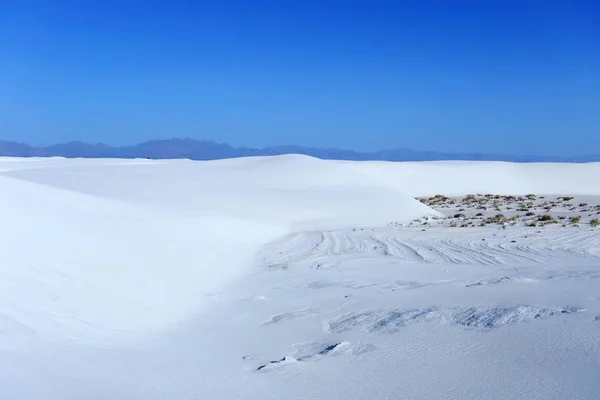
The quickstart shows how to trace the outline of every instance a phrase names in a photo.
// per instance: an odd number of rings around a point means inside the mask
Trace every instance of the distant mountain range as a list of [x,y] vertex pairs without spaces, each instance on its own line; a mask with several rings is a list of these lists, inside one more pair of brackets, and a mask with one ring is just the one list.
[[195,160],[208,160],[252,156],[261,156],[291,154],[302,154],[324,159],[350,160],[363,161],[369,160],[390,161],[427,161],[450,160],[495,161],[526,162],[571,162],[578,163],[600,161],[600,154],[575,157],[547,156],[540,156],[530,155],[524,156],[478,153],[458,153],[427,151],[417,151],[405,149],[393,149],[374,152],[360,152],[347,150],[292,146],[279,146],[256,149],[252,148],[237,148],[226,144],[185,138],[176,138],[161,140],[153,140],[130,146],[115,147],[102,144],[92,144],[81,142],[72,142],[42,147],[37,147],[9,141],[0,141],[0,156],[25,157],[45,157],[58,156],[72,158],[141,158],[166,159],[185,158]]

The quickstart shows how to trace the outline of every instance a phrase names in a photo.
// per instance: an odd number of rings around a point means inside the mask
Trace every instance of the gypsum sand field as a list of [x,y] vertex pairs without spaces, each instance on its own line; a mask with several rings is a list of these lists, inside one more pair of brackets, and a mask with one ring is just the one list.
[[[197,163],[187,161],[31,159],[2,164],[8,178],[2,177],[3,242],[0,363],[3,396],[12,399],[163,399],[167,398],[356,399],[373,398],[456,399],[597,399],[600,392],[599,323],[600,310],[598,230],[580,223],[534,227],[493,223],[461,229],[443,225],[452,222],[401,192],[414,190],[412,197],[429,193],[467,193],[492,186],[489,193],[519,193],[535,184],[539,193],[595,193],[589,177],[597,175],[597,165],[522,165],[502,163],[341,163],[298,157],[273,157]],[[543,181],[549,170],[560,172],[562,179]],[[442,212],[478,214],[464,206]],[[577,195],[573,204],[598,204]],[[460,183],[447,179],[449,166]],[[428,215],[409,228],[411,219]]]

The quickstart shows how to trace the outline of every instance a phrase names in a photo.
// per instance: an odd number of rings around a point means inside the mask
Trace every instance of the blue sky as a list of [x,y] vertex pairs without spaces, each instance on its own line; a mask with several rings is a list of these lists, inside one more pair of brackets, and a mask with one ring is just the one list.
[[210,1],[9,1],[0,4],[0,138],[40,145],[76,140],[122,145],[158,138],[191,137],[254,147],[288,144],[342,148],[367,151],[398,147],[429,150],[554,155],[578,155],[600,152],[600,6],[594,1],[511,1],[412,1],[294,0]]

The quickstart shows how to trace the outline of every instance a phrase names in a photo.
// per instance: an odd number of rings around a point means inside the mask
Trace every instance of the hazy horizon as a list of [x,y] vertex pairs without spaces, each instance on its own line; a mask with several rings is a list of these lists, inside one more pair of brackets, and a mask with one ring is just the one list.
[[[94,143],[80,140],[37,146],[22,142],[0,140],[0,156],[19,157],[39,156],[43,157],[54,156],[93,158],[104,157],[149,157],[148,150],[152,154],[151,158],[167,159],[176,158],[188,158],[194,160],[208,160],[238,157],[294,154],[302,154],[324,159],[399,161],[431,161],[454,160],[526,162],[600,162],[600,153],[587,153],[582,155],[556,154],[551,155],[483,152],[460,152],[438,151],[427,149],[395,148],[382,149],[371,151],[359,151],[338,147],[321,147],[301,146],[292,144],[266,147],[239,147],[223,142],[185,137],[172,137],[174,138],[156,139],[119,146],[103,142]],[[34,153],[20,151],[21,146],[34,150]],[[88,152],[97,145],[97,152]],[[181,147],[182,141],[190,146]],[[225,153],[218,149],[229,149]],[[15,148],[10,144],[18,144]],[[108,154],[101,149],[107,149]]]

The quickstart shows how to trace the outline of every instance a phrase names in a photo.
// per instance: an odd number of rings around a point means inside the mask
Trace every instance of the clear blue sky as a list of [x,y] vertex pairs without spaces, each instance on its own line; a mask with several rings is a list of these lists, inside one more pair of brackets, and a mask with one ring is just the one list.
[[45,144],[77,140],[121,145],[157,138],[191,137],[253,147],[286,144],[366,150],[402,147],[416,149],[555,155],[577,155],[600,152],[600,2],[571,0],[403,1],[304,0],[126,1],[102,0],[42,1],[0,1],[0,139]]

